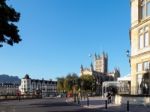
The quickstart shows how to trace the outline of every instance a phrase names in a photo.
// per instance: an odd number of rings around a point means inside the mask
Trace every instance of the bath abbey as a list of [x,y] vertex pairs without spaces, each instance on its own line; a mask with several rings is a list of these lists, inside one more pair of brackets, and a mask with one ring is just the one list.
[[103,82],[108,81],[116,81],[119,76],[120,78],[120,73],[119,69],[115,68],[113,72],[108,72],[108,55],[104,52],[100,55],[95,54],[94,56],[93,63],[92,62],[89,68],[84,67],[86,68],[83,67],[83,65],[81,65],[80,70],[80,76],[85,75],[93,75],[95,79],[97,87],[96,89],[96,93],[99,94],[103,94],[101,93],[102,91],[102,86]]

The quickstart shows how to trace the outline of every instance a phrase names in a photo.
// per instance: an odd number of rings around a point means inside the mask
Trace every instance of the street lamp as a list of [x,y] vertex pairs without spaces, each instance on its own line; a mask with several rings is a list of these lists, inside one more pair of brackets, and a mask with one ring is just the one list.
[[126,52],[126,55],[129,59],[129,64],[130,62],[130,57],[131,59],[130,51],[128,49]]

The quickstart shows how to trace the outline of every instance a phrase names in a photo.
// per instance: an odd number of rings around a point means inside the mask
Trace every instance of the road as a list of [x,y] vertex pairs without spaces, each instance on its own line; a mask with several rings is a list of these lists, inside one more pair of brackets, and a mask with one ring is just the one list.
[[[0,112],[113,112],[115,111],[106,110],[105,111],[104,106],[100,109],[101,108],[95,109],[97,108],[85,108],[84,106],[78,105],[74,103],[68,102],[67,103],[65,98],[46,98],[44,99],[38,99],[22,100],[20,101],[16,100],[10,101],[6,101],[0,102]],[[85,103],[86,105],[86,102]]]
[[47,98],[45,99],[34,99],[17,101],[17,100],[12,101],[8,101],[0,102],[0,112],[58,112],[73,111],[71,110],[76,111],[76,110],[79,111],[80,109],[80,107],[75,105],[66,103],[64,98],[55,98],[53,99]]
[[84,109],[79,106],[72,103],[68,103],[67,104],[66,99],[62,98],[57,98],[49,99],[51,98],[47,98],[45,99],[40,99],[24,100],[18,101],[16,100],[12,101],[8,101],[0,102],[0,112],[87,112],[86,110],[88,109]]
[[[88,107],[84,107],[84,102],[80,105],[73,103],[66,102],[66,99],[64,98],[46,98],[44,99],[34,99],[26,100],[16,101],[18,100],[10,101],[6,101],[0,102],[0,112],[126,112],[126,105],[125,107],[117,106],[112,105],[114,104],[109,104],[108,107],[108,109],[105,109],[105,107],[101,101],[96,101],[96,100],[92,102],[93,101],[90,101],[91,105]],[[129,112],[150,112],[150,107],[136,106],[131,106],[131,111]],[[97,107],[96,103],[97,105],[98,103],[98,108],[95,108],[95,106]]]

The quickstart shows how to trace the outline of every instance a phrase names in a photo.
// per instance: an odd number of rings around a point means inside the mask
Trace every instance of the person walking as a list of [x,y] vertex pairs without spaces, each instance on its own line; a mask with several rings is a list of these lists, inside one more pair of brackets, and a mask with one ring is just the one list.
[[108,103],[111,103],[111,99],[112,97],[110,92],[108,92],[107,97]]

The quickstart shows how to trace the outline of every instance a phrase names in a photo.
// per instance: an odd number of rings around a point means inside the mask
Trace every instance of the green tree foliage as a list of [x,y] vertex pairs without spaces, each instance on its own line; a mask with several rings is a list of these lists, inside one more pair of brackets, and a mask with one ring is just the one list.
[[60,92],[66,92],[73,91],[73,87],[75,86],[78,87],[79,83],[79,78],[77,74],[75,73],[71,73],[73,74],[69,74],[65,77],[63,77],[57,78],[57,90]]
[[91,91],[95,91],[96,85],[95,81],[94,76],[90,75],[83,75],[79,78],[77,74],[75,73],[71,74],[69,74],[65,77],[64,78],[60,77],[62,78],[57,78],[57,88],[59,92],[76,92],[74,91],[78,92],[78,90]]
[[16,12],[15,9],[10,6],[9,7],[6,3],[6,0],[0,0],[0,47],[4,46],[3,45],[3,43],[8,43],[6,44],[13,45],[15,43],[19,43],[21,41],[20,37],[18,33],[19,32],[18,28],[15,24],[15,22],[18,22],[20,17],[20,13]]
[[61,78],[57,78],[57,90],[60,92],[64,92],[65,88],[64,90],[64,84],[65,78],[63,77],[59,77]]
[[83,75],[80,77],[81,85],[81,89],[87,91],[91,91],[93,88],[93,82],[95,81],[93,76],[91,75]]
[[78,86],[78,79],[79,79],[76,73],[72,73],[74,74],[68,74],[65,79],[64,84],[65,90],[68,91],[72,91],[74,86]]

